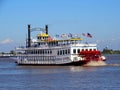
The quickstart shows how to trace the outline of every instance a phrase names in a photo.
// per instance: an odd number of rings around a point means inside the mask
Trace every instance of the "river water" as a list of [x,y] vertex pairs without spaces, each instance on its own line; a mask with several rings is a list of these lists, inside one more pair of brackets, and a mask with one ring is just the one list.
[[0,58],[0,90],[120,90],[120,55],[106,55],[107,58],[106,65],[102,66],[19,66],[14,63],[14,60],[9,58]]

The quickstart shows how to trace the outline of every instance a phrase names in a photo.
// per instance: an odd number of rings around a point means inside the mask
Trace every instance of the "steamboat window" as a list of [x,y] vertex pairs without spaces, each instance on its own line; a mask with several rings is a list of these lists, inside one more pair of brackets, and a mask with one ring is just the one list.
[[80,51],[80,49],[78,49],[77,52],[78,54]]
[[29,51],[25,51],[25,54],[29,53],[27,52]]
[[73,49],[73,53],[75,54],[76,53],[76,49]]
[[35,50],[33,50],[33,54],[35,54]]
[[88,51],[88,49],[85,50]]
[[89,50],[92,51],[92,49]]
[[36,54],[36,50],[34,50],[34,54]]
[[63,56],[64,54],[64,49],[63,51]]
[[58,50],[57,55],[59,55],[59,51]]
[[70,49],[68,49],[68,54],[70,54]]
[[38,54],[38,51],[36,49],[36,54]]
[[32,49],[31,53],[34,54],[34,51]]
[[40,43],[37,44],[40,46]]
[[31,49],[29,53],[32,54],[33,54],[33,51]]
[[65,54],[67,54],[67,50],[65,50]]
[[31,50],[31,54],[34,54],[33,50],[32,52]]
[[62,50],[60,50],[60,55],[62,55]]
[[40,50],[40,54],[42,54],[42,50]]
[[40,54],[42,54],[42,50],[40,50]]
[[47,54],[47,50],[45,50],[45,54]]
[[50,49],[50,54],[52,54],[52,51]]
[[40,50],[38,50],[38,54],[40,54]]
[[49,55],[49,51],[48,49],[48,53]]
[[42,50],[42,54],[44,54],[44,50]]

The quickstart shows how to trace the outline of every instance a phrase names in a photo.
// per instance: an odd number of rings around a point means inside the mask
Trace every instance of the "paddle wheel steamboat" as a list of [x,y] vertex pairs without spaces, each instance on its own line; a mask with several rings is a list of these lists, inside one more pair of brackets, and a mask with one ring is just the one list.
[[[26,43],[26,47],[22,47],[16,48],[17,53],[18,51],[17,57],[17,61],[15,62],[19,65],[83,65],[91,61],[105,61],[106,59],[106,57],[102,55],[100,51],[97,49],[97,45],[96,44],[86,43],[81,43],[82,39],[83,38],[78,37],[74,37],[70,36],[68,38],[64,38],[60,39],[52,38],[48,33],[48,27],[46,24],[45,29],[41,28],[31,28],[29,24],[28,26],[28,37]],[[39,30],[42,32],[39,34],[37,34],[37,39],[33,41],[31,38],[31,32],[35,30]],[[62,35],[65,36],[65,34]]]

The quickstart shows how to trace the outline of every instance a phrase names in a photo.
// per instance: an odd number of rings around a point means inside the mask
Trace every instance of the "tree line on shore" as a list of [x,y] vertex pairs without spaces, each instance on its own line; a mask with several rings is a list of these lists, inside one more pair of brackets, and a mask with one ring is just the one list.
[[105,54],[120,54],[120,50],[116,50],[108,49],[103,49],[102,53]]
[[2,56],[8,54],[12,55],[16,55],[17,53],[16,54],[15,50],[10,50],[12,51],[5,53],[7,52],[0,52],[1,57]]

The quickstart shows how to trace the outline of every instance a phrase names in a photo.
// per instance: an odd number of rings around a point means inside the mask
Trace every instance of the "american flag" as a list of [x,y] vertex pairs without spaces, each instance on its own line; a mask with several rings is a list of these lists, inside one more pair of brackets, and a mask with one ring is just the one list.
[[50,36],[48,36],[48,41],[52,41],[54,39]]
[[70,32],[68,35],[68,37],[72,37],[73,36]]
[[86,36],[86,34],[84,33],[81,34],[84,36]]
[[61,37],[62,38],[66,38],[66,34],[62,34]]
[[87,37],[92,38],[92,35],[89,33],[87,33]]

